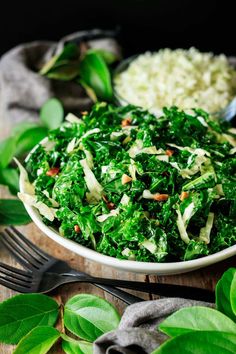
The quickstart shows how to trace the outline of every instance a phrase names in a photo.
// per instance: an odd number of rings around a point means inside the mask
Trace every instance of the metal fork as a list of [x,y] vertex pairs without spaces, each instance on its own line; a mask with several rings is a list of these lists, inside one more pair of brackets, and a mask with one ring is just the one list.
[[213,115],[226,121],[231,121],[236,115],[236,96],[226,107],[218,112],[213,114]]
[[[0,233],[2,242],[19,262],[27,270],[20,270],[1,264],[0,265],[2,273],[4,273],[4,277],[0,277],[0,284],[4,285],[12,289],[23,293],[32,292],[46,293],[54,289],[63,284],[75,282],[89,282],[101,287],[102,284],[105,290],[113,293],[113,286],[141,291],[144,292],[157,294],[161,296],[176,297],[180,297],[211,302],[215,301],[214,292],[204,289],[168,284],[150,283],[113,279],[94,277],[85,273],[73,269],[65,262],[57,259],[49,255],[33,244],[18,231],[13,226]],[[128,299],[129,303],[144,300],[128,294],[131,298]],[[115,289],[120,297],[125,293],[119,294],[120,289]],[[127,302],[127,299],[121,299]]]

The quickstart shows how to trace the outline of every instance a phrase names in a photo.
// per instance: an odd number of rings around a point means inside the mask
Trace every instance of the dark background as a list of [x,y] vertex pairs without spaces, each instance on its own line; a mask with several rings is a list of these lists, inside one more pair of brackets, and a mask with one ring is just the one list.
[[147,50],[157,50],[164,47],[177,48],[177,47],[188,48],[193,45],[203,51],[212,51],[216,53],[224,53],[228,55],[236,55],[235,25],[236,19],[234,8],[234,1],[206,1],[184,0],[180,1],[172,0],[147,0],[93,1],[89,0],[79,1],[64,0],[55,2],[48,0],[25,2],[21,1],[15,2],[5,0],[2,6],[0,21],[0,34],[1,38],[0,55],[19,43],[40,39],[56,40],[65,35],[83,29],[98,28],[109,29],[120,28],[119,40],[124,50],[124,56]]

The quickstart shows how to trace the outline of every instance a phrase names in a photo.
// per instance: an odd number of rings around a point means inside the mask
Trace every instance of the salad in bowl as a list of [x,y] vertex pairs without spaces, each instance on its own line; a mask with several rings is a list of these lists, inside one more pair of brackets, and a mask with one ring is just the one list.
[[[149,272],[175,273],[184,271],[183,264],[189,264],[188,270],[211,263],[236,253],[236,197],[235,193],[236,177],[236,151],[235,130],[226,122],[217,122],[201,109],[184,112],[175,107],[163,109],[163,115],[159,118],[145,110],[131,105],[119,107],[104,103],[94,105],[90,113],[84,111],[81,119],[72,114],[67,115],[65,123],[59,128],[50,132],[48,137],[35,147],[26,159],[24,167],[19,165],[21,173],[19,198],[23,201],[33,219],[43,231],[60,243],[84,256],[122,269]],[[225,249],[231,248],[230,253],[225,253]],[[217,253],[222,256],[214,258]]]

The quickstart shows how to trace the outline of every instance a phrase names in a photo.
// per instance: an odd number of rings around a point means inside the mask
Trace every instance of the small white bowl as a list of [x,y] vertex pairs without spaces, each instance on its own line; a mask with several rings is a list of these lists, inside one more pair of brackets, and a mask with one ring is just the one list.
[[[226,249],[211,255],[189,261],[171,262],[162,263],[144,262],[119,259],[102,254],[81,245],[60,235],[58,231],[51,227],[48,227],[42,220],[42,218],[37,209],[24,203],[25,208],[33,221],[41,231],[53,240],[67,249],[87,259],[124,271],[147,274],[169,275],[185,273],[191,271],[216,263],[232,256],[236,255],[236,245],[229,247]],[[20,181],[20,191],[24,193],[24,186]],[[32,151],[33,152],[35,150],[36,146]],[[45,142],[47,138],[43,140]]]

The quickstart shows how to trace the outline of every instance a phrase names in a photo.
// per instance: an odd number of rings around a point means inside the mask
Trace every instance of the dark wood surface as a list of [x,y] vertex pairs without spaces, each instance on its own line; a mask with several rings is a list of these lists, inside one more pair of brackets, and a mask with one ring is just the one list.
[[[32,241],[44,250],[54,256],[66,261],[75,268],[86,272],[96,276],[117,278],[118,279],[137,280],[141,281],[180,284],[199,287],[209,289],[214,289],[216,282],[227,268],[231,266],[236,266],[236,256],[225,261],[212,266],[195,271],[180,275],[164,276],[153,275],[151,276],[119,271],[87,260],[67,250],[50,239],[45,235],[32,223],[28,225],[19,227],[19,230],[27,236]],[[118,309],[121,315],[125,307],[125,304],[92,285],[78,283],[64,286],[58,289],[51,294],[58,302],[64,304],[68,298],[79,293],[89,293],[98,295],[113,303]],[[0,247],[0,260],[14,266],[18,265],[6,250]],[[0,119],[0,139],[8,134],[10,130],[10,123],[5,119]],[[15,292],[0,286],[0,302],[5,300],[16,294]],[[11,354],[13,346],[9,346],[0,344],[0,354]],[[6,188],[0,186],[0,198],[7,198],[11,197]],[[136,293],[133,293],[145,299],[154,299],[157,295]],[[56,347],[54,353],[61,354],[60,350]],[[57,326],[62,329],[60,324]]]

